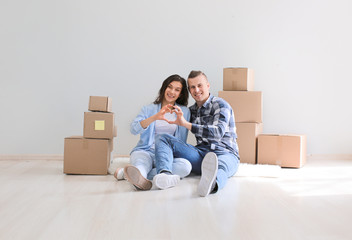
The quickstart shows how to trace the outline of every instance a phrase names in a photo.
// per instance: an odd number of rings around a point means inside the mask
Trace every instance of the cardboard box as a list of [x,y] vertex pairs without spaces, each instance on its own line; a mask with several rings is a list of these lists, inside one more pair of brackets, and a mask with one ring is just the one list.
[[80,136],[74,136],[65,138],[64,149],[64,173],[71,174],[95,174],[106,175],[110,164],[111,148],[111,140],[105,139],[87,139]]
[[88,109],[89,111],[108,112],[112,112],[112,100],[110,97],[100,96],[90,96]]
[[245,163],[256,164],[257,162],[257,136],[262,133],[263,128],[263,124],[261,123],[236,123],[237,133],[237,141],[239,148],[240,161],[241,163]]
[[222,98],[228,102],[231,106],[234,112],[235,116],[235,122],[253,122],[262,123],[262,107],[263,109],[262,100],[262,92],[258,91],[219,91],[218,96]]
[[306,162],[306,135],[282,135],[260,134],[258,137],[258,164],[267,164],[278,165],[282,167],[301,168]]
[[112,113],[94,112],[85,112],[84,115],[84,128],[83,135],[86,139],[87,138],[112,139],[113,138],[115,134],[114,127],[114,114]]
[[115,150],[114,149],[114,139],[112,138],[113,139],[109,139],[110,152],[111,151]]
[[245,68],[224,68],[223,71],[223,90],[226,91],[253,91],[254,89],[254,71],[253,69]]

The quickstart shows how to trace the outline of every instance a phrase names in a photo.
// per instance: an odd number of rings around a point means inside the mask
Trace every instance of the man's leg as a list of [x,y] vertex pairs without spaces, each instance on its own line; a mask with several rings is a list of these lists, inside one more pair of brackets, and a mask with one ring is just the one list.
[[172,164],[175,158],[185,158],[191,163],[192,167],[192,172],[200,174],[201,170],[201,163],[205,153],[197,148],[189,144],[185,143],[181,140],[175,137],[168,134],[162,134],[156,136],[155,143],[155,157],[157,172],[158,173],[165,171],[172,173]]
[[198,194],[204,197],[211,193],[215,193],[224,187],[229,177],[233,176],[236,172],[239,165],[239,161],[237,157],[233,154],[225,152],[218,152],[216,153],[212,152],[208,152],[204,158],[202,164],[202,172],[200,181],[198,187]]
[[179,139],[175,137],[168,134],[161,134],[156,137],[155,142],[155,157],[157,173],[159,173],[153,178],[153,182],[157,188],[162,189],[173,187],[177,185],[180,179],[179,175],[172,175],[172,165],[174,158],[185,158],[190,161],[192,165],[192,169],[199,169],[200,172],[200,168],[202,157],[202,152],[193,146],[185,143]]
[[237,171],[239,166],[239,160],[235,155],[231,153],[223,152],[220,153],[216,152],[218,159],[218,170],[216,180],[216,188],[214,189],[214,193],[218,190],[222,189],[226,185],[228,178],[233,176]]

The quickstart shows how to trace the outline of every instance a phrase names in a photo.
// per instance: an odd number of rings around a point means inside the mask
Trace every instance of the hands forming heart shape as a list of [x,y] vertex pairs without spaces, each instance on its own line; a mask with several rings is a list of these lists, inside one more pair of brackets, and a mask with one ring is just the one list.
[[[156,114],[158,115],[157,118],[159,120],[163,120],[169,123],[169,124],[173,124],[182,125],[182,122],[185,121],[184,116],[183,118],[183,113],[180,107],[179,107],[175,105],[168,104],[161,108],[159,112]],[[165,118],[165,114],[167,113],[176,113],[177,119],[173,121],[169,121],[169,120]]]

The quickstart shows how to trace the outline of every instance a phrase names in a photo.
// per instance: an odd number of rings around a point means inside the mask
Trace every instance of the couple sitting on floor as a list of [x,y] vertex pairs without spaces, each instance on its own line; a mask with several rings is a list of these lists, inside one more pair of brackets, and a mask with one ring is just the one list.
[[[210,85],[205,74],[200,71],[190,71],[187,81],[178,75],[173,75],[164,80],[157,98],[154,103],[143,107],[138,115],[131,124],[131,134],[140,134],[140,139],[137,145],[132,151],[130,157],[130,165],[116,170],[114,175],[118,180],[126,179],[139,190],[151,190],[153,183],[157,189],[165,189],[176,186],[181,178],[188,176],[191,172],[201,176],[198,188],[198,195],[203,196],[215,193],[224,187],[228,178],[235,174],[239,165],[239,158],[234,114],[230,105],[224,99],[210,95]],[[198,144],[194,146],[186,143],[189,129],[195,135]],[[188,91],[195,100],[195,104],[188,109]]]

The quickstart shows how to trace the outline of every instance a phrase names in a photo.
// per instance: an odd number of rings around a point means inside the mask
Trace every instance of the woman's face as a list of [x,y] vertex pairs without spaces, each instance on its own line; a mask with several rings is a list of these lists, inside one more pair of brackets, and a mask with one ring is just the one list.
[[172,81],[167,87],[165,91],[164,97],[164,101],[168,102],[166,103],[169,104],[174,104],[179,97],[181,93],[182,89],[182,85],[181,83],[177,81]]

